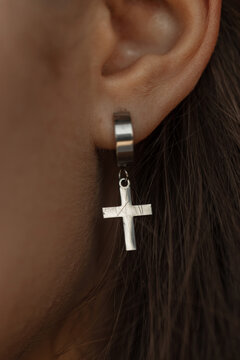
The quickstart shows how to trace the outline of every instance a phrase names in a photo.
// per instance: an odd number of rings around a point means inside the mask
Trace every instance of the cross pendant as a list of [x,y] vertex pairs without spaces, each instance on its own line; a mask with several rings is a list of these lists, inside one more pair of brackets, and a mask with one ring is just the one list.
[[[143,205],[133,205],[132,202],[130,183],[129,179],[120,179],[119,183],[121,200],[121,206],[103,208],[103,218],[115,218],[122,217],[123,221],[125,240],[125,247],[127,251],[136,250],[136,245],[134,224],[133,217],[138,216],[152,215],[152,208],[151,204]],[[123,185],[124,182],[127,185]]]

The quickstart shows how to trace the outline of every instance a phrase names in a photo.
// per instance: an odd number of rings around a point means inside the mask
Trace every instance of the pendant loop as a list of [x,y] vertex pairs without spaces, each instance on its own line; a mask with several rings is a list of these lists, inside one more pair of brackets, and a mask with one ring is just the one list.
[[134,148],[133,129],[132,125],[131,116],[129,112],[125,111],[121,111],[113,113],[114,124],[114,128],[116,141],[116,145],[117,165],[120,167],[125,167],[133,162],[134,158]]

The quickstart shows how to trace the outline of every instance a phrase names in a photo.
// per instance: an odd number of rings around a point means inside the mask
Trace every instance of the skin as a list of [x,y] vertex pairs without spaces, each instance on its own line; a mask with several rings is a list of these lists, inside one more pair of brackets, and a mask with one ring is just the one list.
[[[106,157],[105,164],[99,164],[96,147],[111,149],[115,147],[111,116],[120,106],[132,111],[136,142],[145,138],[180,101],[193,89],[213,52],[217,37],[220,17],[220,1],[212,0],[208,10],[205,1],[168,1],[166,6],[152,3],[119,1],[51,0],[0,0],[0,42],[1,46],[0,63],[0,162],[1,166],[0,191],[0,359],[14,360],[20,358],[26,360],[53,359],[53,351],[69,340],[69,327],[74,325],[75,333],[84,343],[97,336],[92,329],[100,328],[104,317],[111,318],[110,303],[101,294],[95,302],[78,311],[76,320],[75,308],[100,279],[100,275],[106,266],[107,255],[114,249],[106,236],[108,229],[101,219],[101,207],[118,203],[116,187],[112,179],[115,170],[114,159]],[[72,346],[67,355],[61,359],[76,359],[80,351]],[[97,346],[88,346],[86,350],[99,351]],[[174,70],[170,62],[178,54]],[[193,30],[187,38],[186,31],[190,26]],[[146,32],[141,31],[143,21],[146,25]],[[201,13],[201,22],[194,15]],[[87,352],[83,345],[81,353]]]
[[[81,56],[81,65],[71,69],[70,65],[76,61],[77,54],[84,53],[84,42],[80,39],[80,48],[74,48],[74,43],[78,40],[72,28],[76,28],[76,24],[63,26],[61,22],[73,19],[73,8],[68,10],[68,18],[63,15],[64,5],[59,5],[59,9],[37,1],[34,7],[30,1],[1,1],[0,10],[1,23],[0,40],[2,47],[0,60],[1,98],[0,108],[1,114],[1,209],[0,220],[1,236],[0,287],[1,291],[0,308],[1,315],[0,334],[0,358],[14,359],[16,354],[23,349],[32,336],[51,321],[56,322],[59,311],[62,316],[87,293],[96,270],[97,247],[93,229],[98,215],[97,161],[86,116],[91,106],[89,75],[86,71],[88,58]],[[69,27],[69,36],[64,34]],[[83,89],[86,89],[82,98]]]

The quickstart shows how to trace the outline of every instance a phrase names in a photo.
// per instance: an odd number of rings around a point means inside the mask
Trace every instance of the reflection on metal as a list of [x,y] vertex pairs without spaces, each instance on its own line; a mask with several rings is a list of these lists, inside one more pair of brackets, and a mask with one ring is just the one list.
[[118,112],[113,114],[114,120],[114,126],[116,142],[116,149],[118,166],[121,167],[127,166],[133,162],[134,147],[133,134],[133,129],[131,120],[130,113],[126,112]]

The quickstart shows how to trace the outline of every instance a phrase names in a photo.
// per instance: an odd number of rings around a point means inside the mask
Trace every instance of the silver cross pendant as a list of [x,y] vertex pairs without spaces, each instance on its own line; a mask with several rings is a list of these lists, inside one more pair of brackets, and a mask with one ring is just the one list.
[[122,178],[119,182],[121,201],[121,206],[103,208],[103,218],[115,218],[122,217],[123,221],[125,240],[125,247],[127,251],[136,250],[136,244],[135,235],[134,222],[133,218],[136,216],[152,215],[152,208],[151,204],[143,205],[133,205],[132,202],[130,183],[129,178]]
[[[152,215],[152,208],[151,204],[143,205],[133,205],[132,201],[130,183],[126,169],[126,166],[133,163],[134,153],[134,148],[133,129],[130,112],[123,110],[113,114],[115,138],[116,140],[116,147],[117,163],[118,167],[122,168],[119,173],[119,182],[121,201],[121,205],[116,207],[111,207],[103,208],[103,218],[117,218],[121,217],[123,221],[125,240],[125,246],[127,251],[136,250],[136,245],[134,223],[134,217],[139,216]],[[124,170],[125,175],[122,177],[121,175]]]

